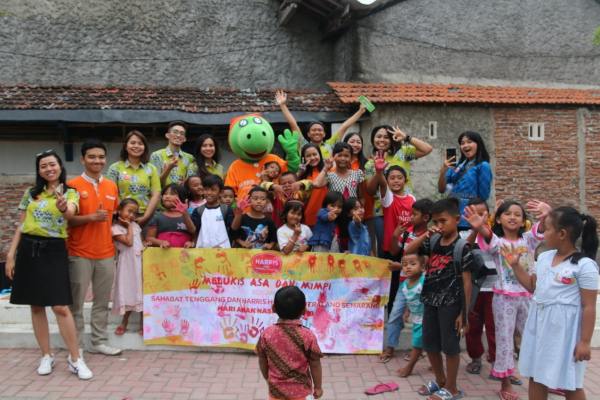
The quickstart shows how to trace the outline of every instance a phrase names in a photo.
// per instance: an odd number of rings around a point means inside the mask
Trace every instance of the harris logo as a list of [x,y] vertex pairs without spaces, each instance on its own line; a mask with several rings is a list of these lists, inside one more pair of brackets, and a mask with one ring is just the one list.
[[280,256],[274,254],[266,253],[261,253],[254,255],[251,259],[251,266],[254,272],[260,274],[272,274],[280,272],[282,269],[282,260]]

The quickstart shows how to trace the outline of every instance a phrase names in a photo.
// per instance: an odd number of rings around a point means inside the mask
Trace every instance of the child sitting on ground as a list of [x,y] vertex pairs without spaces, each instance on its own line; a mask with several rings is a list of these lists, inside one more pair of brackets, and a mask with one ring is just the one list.
[[272,308],[279,318],[276,324],[267,328],[261,335],[256,347],[261,372],[269,387],[269,398],[273,400],[294,399],[319,398],[323,395],[322,384],[322,370],[320,359],[323,355],[318,345],[316,336],[307,328],[301,325],[300,319],[306,309],[306,299],[304,294],[297,286],[286,286],[276,291]]

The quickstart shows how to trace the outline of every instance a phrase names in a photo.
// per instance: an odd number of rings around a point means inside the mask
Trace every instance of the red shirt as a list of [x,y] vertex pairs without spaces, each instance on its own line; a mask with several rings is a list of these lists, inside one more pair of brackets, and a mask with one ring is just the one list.
[[316,336],[307,328],[302,325],[299,320],[279,320],[276,324],[266,329],[260,337],[256,347],[256,354],[267,359],[268,367],[268,376],[269,396],[278,399],[291,399],[302,398],[313,394],[313,384],[309,367],[309,360],[317,360],[323,356],[317,342]]
[[[385,196],[381,201],[384,214],[384,239],[382,247],[384,251],[389,252],[393,233],[398,224],[410,224],[412,216],[412,207],[416,200],[414,196],[410,194],[402,195],[395,195],[388,189]],[[412,226],[410,228],[412,231]]]

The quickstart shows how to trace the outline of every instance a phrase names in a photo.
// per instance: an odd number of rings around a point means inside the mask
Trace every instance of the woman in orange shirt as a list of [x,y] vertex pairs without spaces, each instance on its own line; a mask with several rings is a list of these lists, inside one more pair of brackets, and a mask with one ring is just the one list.
[[[299,180],[306,179],[313,181],[320,173],[324,166],[323,160],[319,146],[312,143],[308,143],[303,146],[301,150],[301,169],[304,165],[304,170],[299,173]],[[305,207],[304,216],[304,223],[311,228],[316,224],[318,211],[322,206],[323,201],[327,193],[327,186],[319,188],[313,188],[308,196],[308,200]]]

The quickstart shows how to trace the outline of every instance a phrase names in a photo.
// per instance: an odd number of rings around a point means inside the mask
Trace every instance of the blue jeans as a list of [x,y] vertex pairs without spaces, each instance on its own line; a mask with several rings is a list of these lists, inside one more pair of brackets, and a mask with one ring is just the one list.
[[386,326],[387,327],[386,342],[386,347],[391,347],[395,348],[398,346],[400,333],[404,327],[404,322],[403,317],[406,306],[406,300],[400,288],[399,288],[396,293],[395,299],[390,313],[389,314]]

